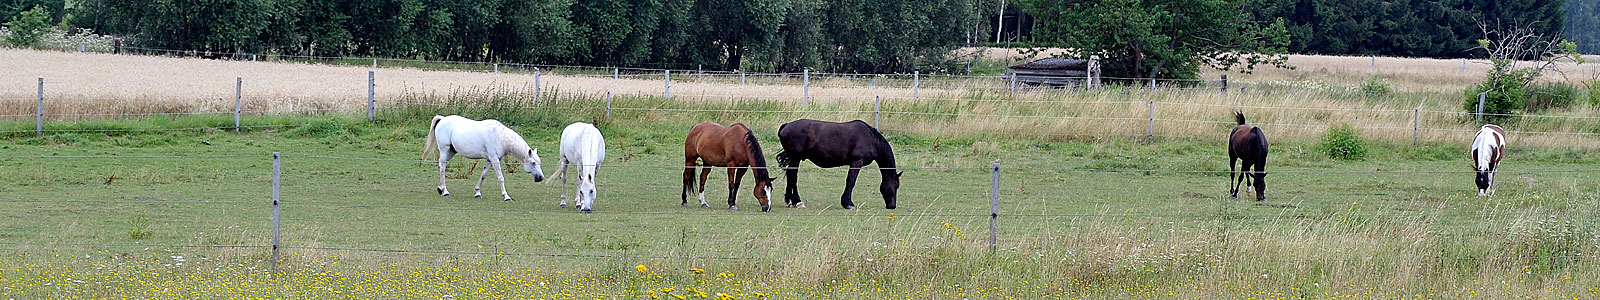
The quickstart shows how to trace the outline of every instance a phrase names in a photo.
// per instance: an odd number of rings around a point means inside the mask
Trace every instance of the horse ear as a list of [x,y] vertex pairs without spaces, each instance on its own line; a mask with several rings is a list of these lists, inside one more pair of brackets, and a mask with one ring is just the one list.
[[895,176],[897,179],[903,175],[904,173],[904,171],[900,171],[896,173]]

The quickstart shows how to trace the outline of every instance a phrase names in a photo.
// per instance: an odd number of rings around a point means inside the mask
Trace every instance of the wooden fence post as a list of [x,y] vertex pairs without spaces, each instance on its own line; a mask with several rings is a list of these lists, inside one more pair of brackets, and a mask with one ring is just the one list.
[[914,100],[920,100],[919,94],[920,84],[920,70],[914,72],[914,78],[913,86]]
[[1222,74],[1220,79],[1221,85],[1221,92],[1226,93],[1228,90],[1228,75],[1226,74]]
[[991,201],[991,212],[989,236],[989,244],[991,253],[996,249],[997,241],[998,213],[999,180],[1000,176],[1000,162],[994,162],[992,172]]
[[43,128],[44,108],[43,104],[44,98],[44,78],[40,77],[38,80],[38,92],[36,118],[36,135],[41,136],[43,135],[42,126]]
[[241,131],[241,127],[242,99],[242,77],[236,77],[236,105],[234,114],[235,120],[234,119],[236,133]]
[[612,95],[611,91],[606,91],[606,106],[605,119],[608,123],[611,119],[612,101]]
[[809,105],[809,68],[803,70],[803,99],[805,104]]
[[874,121],[873,126],[875,129],[880,128],[879,123],[880,119],[881,105],[881,96],[875,96]]
[[281,175],[280,153],[275,151],[272,155],[273,160],[272,179],[272,215],[272,272],[276,274],[279,261],[281,260],[280,251],[281,247],[280,222],[280,197]]
[[1420,113],[1420,109],[1414,108],[1413,129],[1413,144],[1414,146],[1418,144],[1419,121]]
[[1148,101],[1148,110],[1149,114],[1148,125],[1147,140],[1153,140],[1154,118],[1154,106],[1153,101]]
[[664,70],[664,90],[663,94],[664,98],[670,98],[670,70]]
[[368,117],[369,121],[373,121],[375,116],[375,70],[369,70],[368,91],[369,100],[368,111]]

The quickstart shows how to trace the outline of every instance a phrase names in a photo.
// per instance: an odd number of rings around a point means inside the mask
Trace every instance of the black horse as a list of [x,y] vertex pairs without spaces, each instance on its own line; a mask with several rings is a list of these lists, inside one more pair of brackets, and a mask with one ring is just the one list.
[[[1252,178],[1258,201],[1264,201],[1265,184],[1263,179],[1267,174],[1264,170],[1268,153],[1268,143],[1262,131],[1257,127],[1250,125],[1246,125],[1245,116],[1240,112],[1236,112],[1236,119],[1238,124],[1229,135],[1230,179],[1232,186],[1230,192],[1230,199],[1237,199],[1239,183],[1246,179],[1246,175]],[[1235,177],[1234,165],[1239,160],[1244,161]],[[1254,165],[1254,172],[1250,171]]]
[[875,161],[882,172],[883,179],[880,189],[888,209],[896,209],[896,194],[902,172],[897,172],[893,152],[887,140],[875,128],[860,120],[840,123],[801,119],[780,126],[778,133],[783,150],[776,155],[779,165],[786,171],[787,183],[785,200],[789,207],[804,207],[796,186],[799,162],[803,160],[809,160],[819,167],[830,168],[846,165],[850,167],[840,205],[847,209],[856,209],[851,197],[860,168]]

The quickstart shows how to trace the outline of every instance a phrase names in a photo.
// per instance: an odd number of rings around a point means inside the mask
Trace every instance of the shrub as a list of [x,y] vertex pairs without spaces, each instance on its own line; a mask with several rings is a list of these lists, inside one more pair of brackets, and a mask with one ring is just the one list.
[[39,42],[41,36],[42,36],[51,29],[49,21],[50,15],[49,11],[42,5],[35,5],[32,9],[22,12],[18,15],[13,17],[5,24],[9,29],[9,33],[5,40],[12,46],[21,47],[29,47],[34,45]]
[[1364,142],[1356,133],[1353,127],[1347,124],[1341,124],[1330,128],[1328,132],[1324,135],[1321,148],[1330,158],[1338,160],[1364,160],[1367,156],[1367,148]]
[[1365,80],[1357,86],[1357,91],[1363,96],[1370,98],[1385,98],[1391,96],[1393,93],[1393,89],[1391,83],[1381,77],[1374,75]]
[[1559,108],[1570,108],[1576,101],[1579,92],[1577,87],[1571,84],[1563,83],[1553,83],[1555,84],[1537,85],[1530,86],[1525,92],[1527,93],[1527,101],[1523,112],[1532,113]]
[[1468,88],[1464,95],[1463,109],[1470,114],[1478,112],[1479,94],[1484,93],[1482,113],[1486,114],[1484,118],[1485,122],[1496,123],[1509,117],[1525,107],[1527,96],[1523,89],[1524,83],[1515,76],[1503,76],[1496,80],[1488,80]]
[[1600,81],[1590,81],[1585,83],[1585,99],[1589,106],[1593,108],[1600,108],[1600,92],[1597,92],[1597,89],[1600,89]]

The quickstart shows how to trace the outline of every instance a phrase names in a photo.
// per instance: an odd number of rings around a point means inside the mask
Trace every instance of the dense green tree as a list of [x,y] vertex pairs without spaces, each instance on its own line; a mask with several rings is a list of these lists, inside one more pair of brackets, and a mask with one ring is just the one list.
[[1576,43],[1579,52],[1590,54],[1600,53],[1600,0],[1566,0],[1563,9],[1567,13],[1564,22],[1564,37]]
[[1506,25],[1518,24],[1531,25],[1539,34],[1553,34],[1561,31],[1563,24],[1562,0],[1524,0],[1514,1],[1492,0],[1248,0],[1244,6],[1256,22],[1270,22],[1283,18],[1291,38],[1290,51],[1296,53],[1346,55],[1373,55],[1451,58],[1472,57],[1480,31],[1477,24]]
[[49,28],[49,10],[42,5],[36,5],[31,9],[20,12],[3,25],[9,28],[13,32],[6,38],[6,42],[11,45],[25,47],[32,46],[39,42],[40,38]]
[[985,8],[975,6],[992,0],[539,0],[385,0],[363,1],[308,0],[158,0],[150,1],[70,0],[62,9],[74,14],[68,21],[100,32],[132,37],[137,45],[182,50],[241,51],[326,56],[366,55],[426,59],[656,67],[765,71],[796,71],[803,68],[840,72],[904,72],[912,70],[939,70],[950,66],[949,49],[976,35]]
[[1077,57],[1100,56],[1104,73],[1111,77],[1156,78],[1194,78],[1202,65],[1224,70],[1236,68],[1252,69],[1258,64],[1282,65],[1289,37],[1283,23],[1261,24],[1250,22],[1245,16],[1240,0],[1184,0],[1166,1],[1144,0],[1111,0],[1065,1],[1030,0],[1019,2],[1023,8],[1040,20],[1034,31],[1036,38],[1080,50]]

